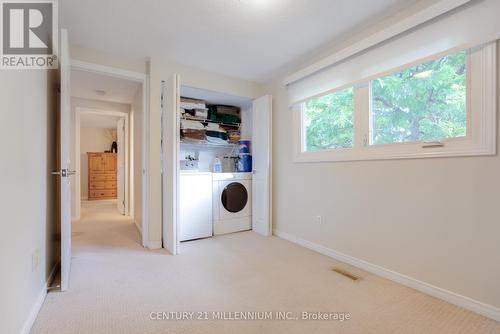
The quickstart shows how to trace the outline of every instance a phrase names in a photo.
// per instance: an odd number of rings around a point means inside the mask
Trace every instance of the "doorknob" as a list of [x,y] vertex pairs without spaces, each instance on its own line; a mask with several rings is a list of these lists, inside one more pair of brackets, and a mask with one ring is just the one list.
[[60,171],[56,171],[51,173],[53,175],[60,175],[62,177],[67,177],[73,175],[74,175],[78,172],[76,170],[72,170],[62,169]]

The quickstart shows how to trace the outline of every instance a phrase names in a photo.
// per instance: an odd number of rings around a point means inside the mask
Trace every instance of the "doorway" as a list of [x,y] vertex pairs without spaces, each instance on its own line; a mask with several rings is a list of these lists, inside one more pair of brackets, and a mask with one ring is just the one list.
[[111,201],[115,203],[114,207],[108,206],[114,213],[126,216],[133,216],[133,203],[130,203],[130,194],[133,187],[130,181],[133,172],[129,163],[131,154],[130,146],[129,113],[123,112],[75,107],[75,160],[80,172],[75,182],[76,205],[78,206],[76,211],[81,219],[81,208],[84,204],[89,208],[93,207],[87,202],[106,201]]
[[142,246],[148,247],[148,236],[146,204],[147,184],[147,170],[146,127],[148,123],[147,93],[147,75],[89,63],[73,60],[71,70],[71,109],[73,117],[72,126],[72,158],[79,170],[72,186],[72,221],[79,221],[83,215],[95,209],[102,213],[107,210],[116,215],[132,220],[140,233]]

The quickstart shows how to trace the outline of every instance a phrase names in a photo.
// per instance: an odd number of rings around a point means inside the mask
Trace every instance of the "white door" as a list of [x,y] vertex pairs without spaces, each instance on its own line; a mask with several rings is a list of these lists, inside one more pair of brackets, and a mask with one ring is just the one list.
[[125,215],[125,157],[126,153],[125,136],[125,118],[120,118],[117,123],[117,144],[118,148],[117,157],[117,207],[120,214]]
[[60,70],[61,80],[60,84],[61,88],[60,131],[60,170],[57,172],[60,176],[60,187],[61,249],[61,290],[66,291],[69,286],[69,281],[71,265],[71,177],[76,172],[71,170],[70,149],[70,126],[71,122],[70,95],[70,60],[67,30],[62,29],[61,34]]
[[252,125],[253,129],[252,136],[252,160],[253,165],[252,186],[252,229],[259,234],[266,236],[272,235],[271,216],[271,211],[270,207],[271,203],[271,155],[272,133],[272,98],[269,94],[253,101],[253,108],[252,113],[253,121]]
[[162,132],[161,136],[162,140],[162,152],[161,156],[162,164],[162,228],[163,247],[167,249],[171,254],[176,255],[178,252],[178,248],[177,224],[179,216],[179,203],[178,199],[179,193],[179,162],[178,158],[179,142],[179,115],[180,93],[180,79],[178,75],[174,75],[164,82],[162,93],[162,121]]

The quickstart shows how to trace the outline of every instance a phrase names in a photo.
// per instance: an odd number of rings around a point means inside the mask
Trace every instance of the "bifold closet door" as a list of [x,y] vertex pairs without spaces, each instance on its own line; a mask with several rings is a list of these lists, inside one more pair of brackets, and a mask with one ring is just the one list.
[[252,230],[264,236],[268,236],[272,235],[271,216],[271,158],[272,132],[272,98],[269,94],[253,101],[252,118],[253,116],[252,147],[253,172],[252,179]]

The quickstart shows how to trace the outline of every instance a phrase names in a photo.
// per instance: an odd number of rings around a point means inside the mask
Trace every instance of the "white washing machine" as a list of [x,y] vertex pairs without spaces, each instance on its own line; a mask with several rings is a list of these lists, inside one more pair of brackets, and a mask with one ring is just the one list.
[[226,234],[240,231],[251,230],[252,226],[252,209],[251,205],[252,193],[252,173],[213,173],[213,209],[214,235]]

